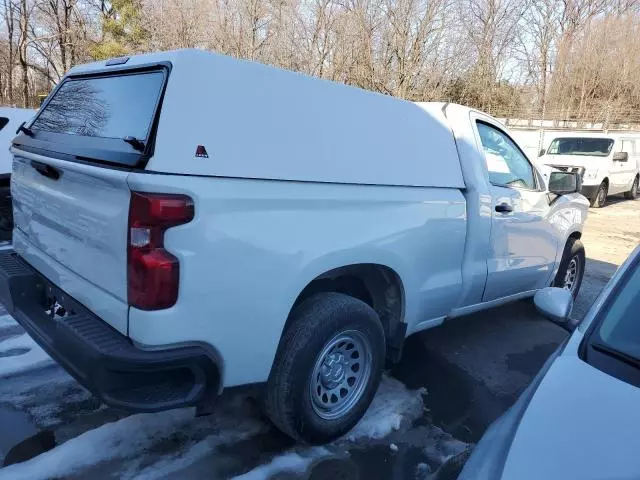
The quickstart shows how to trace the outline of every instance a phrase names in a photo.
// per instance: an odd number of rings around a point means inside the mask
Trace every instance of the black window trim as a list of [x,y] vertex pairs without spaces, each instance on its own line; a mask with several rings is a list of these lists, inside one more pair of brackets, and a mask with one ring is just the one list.
[[[156,71],[164,72],[163,82],[157,98],[148,132],[146,146],[143,152],[136,152],[124,142],[118,139],[106,139],[102,137],[87,137],[36,130],[33,137],[21,133],[13,139],[12,144],[14,148],[60,159],[82,163],[96,164],[117,169],[140,170],[144,169],[149,160],[154,155],[156,137],[159,119],[168,81],[172,67],[171,62],[158,62],[142,65],[105,68],[65,76],[48,96],[29,125],[34,123],[64,83],[75,80],[89,78],[106,78],[114,76],[124,76]],[[98,146],[88,145],[94,143]]]
[[[479,136],[478,122],[498,131],[510,140],[523,157],[529,164],[531,168],[535,185],[535,188],[520,187],[511,185],[507,185],[495,183],[489,180],[490,184],[497,187],[534,192],[542,192],[543,190],[541,187],[538,176],[538,171],[525,153],[507,132],[503,129],[481,118],[475,118],[476,128]],[[483,153],[486,157],[486,152],[484,152],[484,145],[483,147]]]
[[[607,368],[602,368],[602,365],[598,365],[593,362],[588,360],[589,355],[588,350],[592,343],[599,343],[596,333],[598,332],[612,304],[616,299],[621,290],[625,287],[630,276],[634,275],[637,268],[640,268],[640,255],[638,253],[622,274],[617,280],[610,292],[608,292],[607,297],[599,309],[596,315],[585,332],[578,349],[578,357],[587,364],[626,383],[631,383],[628,378],[623,378],[619,373]],[[640,383],[634,382],[635,386],[640,387]]]
[[0,117],[0,131],[7,127],[10,122],[10,118],[6,117]]

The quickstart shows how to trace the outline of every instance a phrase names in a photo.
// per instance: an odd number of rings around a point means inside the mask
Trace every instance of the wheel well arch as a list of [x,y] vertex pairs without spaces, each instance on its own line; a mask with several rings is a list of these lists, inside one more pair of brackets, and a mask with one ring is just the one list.
[[404,322],[405,296],[402,281],[399,276],[393,269],[381,264],[363,263],[343,266],[329,270],[317,276],[307,284],[297,297],[289,313],[284,329],[286,330],[292,318],[292,313],[298,305],[311,296],[318,293],[331,292],[342,293],[361,300],[375,310],[381,321],[384,330],[388,356],[395,358],[401,350],[407,326]]
[[578,240],[581,239],[582,235],[582,232],[578,231],[575,231],[571,233],[567,239],[567,243],[570,239],[574,239]]

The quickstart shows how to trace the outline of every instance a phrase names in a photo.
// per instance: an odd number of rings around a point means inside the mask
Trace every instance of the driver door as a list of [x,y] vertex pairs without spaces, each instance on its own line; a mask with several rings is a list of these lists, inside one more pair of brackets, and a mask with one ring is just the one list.
[[475,121],[479,141],[485,156],[489,178],[492,201],[492,222],[489,254],[487,260],[488,273],[482,301],[487,301],[547,286],[555,262],[559,239],[548,219],[550,207],[543,181],[525,155],[499,124],[488,118],[478,117]]

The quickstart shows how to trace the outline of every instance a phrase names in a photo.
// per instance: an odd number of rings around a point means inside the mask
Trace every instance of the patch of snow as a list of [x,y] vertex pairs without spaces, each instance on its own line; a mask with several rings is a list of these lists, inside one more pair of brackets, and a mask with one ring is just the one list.
[[395,443],[391,443],[390,446],[389,445],[391,451],[395,453],[398,452],[399,448]]
[[74,418],[87,413],[99,411],[107,407],[97,398],[92,396],[90,392],[86,390],[73,380],[64,384],[58,384],[48,390],[52,392],[52,396],[40,396],[37,401],[24,405],[25,406],[40,428],[51,428],[63,423],[64,419]]
[[0,402],[9,404],[16,408],[24,409],[41,405],[62,403],[72,387],[80,388],[75,380],[66,373],[62,368],[53,363],[49,367],[29,372],[29,374],[5,378],[0,381]]
[[[45,370],[33,370],[29,375],[9,377],[0,381],[0,402],[7,403],[26,411],[41,425],[53,426],[63,424],[57,431],[58,440],[70,439],[54,449],[24,463],[0,469],[0,478],[8,480],[33,480],[73,476],[91,476],[109,467],[118,478],[151,480],[173,476],[199,462],[216,455],[219,447],[238,443],[269,429],[270,425],[261,420],[253,405],[241,396],[234,396],[217,404],[214,414],[208,417],[194,418],[193,408],[150,414],[138,414],[107,423],[95,428],[91,425],[84,426],[80,435],[75,427],[64,435],[65,424],[80,414],[76,404],[90,398],[90,394],[84,390],[60,368],[53,366]],[[402,432],[395,435],[404,435],[411,423],[423,414],[422,391],[411,391],[397,380],[384,376],[370,407],[363,418],[352,431],[328,448],[342,450],[340,444],[366,439],[380,439],[397,430]],[[306,471],[315,461],[333,454],[324,447],[294,449],[271,458],[268,462],[235,478],[242,480],[263,480],[279,472],[300,473]],[[39,349],[25,334],[0,343],[0,351],[28,344],[31,352],[15,358],[22,358]],[[443,449],[442,439],[433,439],[425,447],[436,448],[444,458],[458,449],[449,444]],[[404,441],[399,437],[392,437],[391,451]],[[6,360],[12,357],[0,358],[0,372]],[[96,404],[86,407],[95,410]]]
[[264,429],[265,425],[257,421],[240,421],[234,430],[224,431],[211,435],[189,447],[185,453],[166,457],[132,476],[137,480],[152,480],[165,478],[169,475],[184,469],[195,463],[205,457],[214,453],[219,446],[233,444],[250,437],[254,436]]
[[[130,472],[131,478],[138,480],[151,480],[160,478],[164,478],[170,474],[180,471],[212,453],[215,447],[209,445],[208,438],[193,445],[182,455],[172,455],[146,468],[138,473]],[[122,476],[127,477],[127,475]]]
[[184,427],[194,418],[193,409],[183,409],[158,413],[133,415],[86,432],[49,451],[23,463],[6,467],[0,471],[0,477],[7,480],[33,480],[65,477],[85,468],[113,458],[123,458],[138,455],[158,439],[163,438]]
[[416,426],[406,431],[396,432],[390,436],[390,440],[396,443],[400,443],[408,446],[420,448],[424,453],[427,461],[432,468],[437,468],[452,456],[456,455],[469,448],[470,445],[457,439],[440,428],[432,424]]
[[468,449],[470,445],[455,438],[437,427],[433,426],[430,430],[434,433],[426,438],[426,445],[424,449],[427,458],[435,461],[440,464],[444,463],[452,457],[463,452],[464,450]]
[[[0,402],[12,404],[16,407],[22,406],[24,403],[37,396],[40,397],[39,391],[46,388],[50,389],[62,382],[67,383],[75,380],[68,376],[59,366],[53,365],[48,368],[32,372],[28,375],[7,378],[0,381]],[[38,401],[44,400],[44,398],[39,398]]]
[[146,480],[164,478],[187,467],[205,457],[213,454],[220,445],[233,444],[257,434],[269,428],[253,411],[250,403],[246,401],[246,397],[237,396],[226,401],[220,401],[213,415],[206,417],[195,417],[195,411],[191,408],[148,414],[136,414],[100,426],[73,437],[52,450],[24,463],[0,469],[0,477],[4,480],[33,480],[77,476],[92,478],[97,474],[112,469],[115,478],[142,478]]
[[[344,437],[336,443],[365,439],[381,439],[395,430],[410,426],[412,422],[421,416],[423,411],[422,389],[414,391],[407,389],[399,380],[384,376],[372,403],[362,420]],[[215,437],[206,439],[193,445],[183,454],[166,457],[142,470],[138,475],[130,474],[136,479],[141,478],[147,480],[161,478],[179,471],[212,454],[221,443],[235,443],[235,440],[227,438],[223,441]],[[291,451],[275,457],[268,463],[235,478],[242,480],[262,480],[280,472],[302,473],[316,460],[331,455],[329,451],[323,448],[300,451]],[[229,431],[228,435],[232,433],[239,439],[244,438],[240,432]],[[397,445],[390,444],[391,451],[398,451]],[[254,431],[245,436],[251,436],[258,432]]]
[[0,342],[0,352],[8,352],[12,350],[23,349],[27,349],[27,352],[19,355],[0,358],[0,378],[16,375],[31,370],[39,368],[54,362],[33,340],[27,333]]
[[341,440],[354,441],[364,438],[373,439],[379,439],[384,437],[395,430],[408,426],[422,415],[423,407],[422,392],[409,390],[399,381],[385,375],[371,404],[364,416],[353,429],[344,436]]
[[13,327],[17,325],[18,325],[11,315],[7,314],[5,314],[0,316],[0,329],[3,329],[9,327]]
[[332,455],[325,447],[314,447],[300,452],[291,451],[275,457],[268,463],[260,466],[244,474],[234,477],[233,480],[266,480],[278,473],[302,473],[306,471],[312,463],[321,458]]

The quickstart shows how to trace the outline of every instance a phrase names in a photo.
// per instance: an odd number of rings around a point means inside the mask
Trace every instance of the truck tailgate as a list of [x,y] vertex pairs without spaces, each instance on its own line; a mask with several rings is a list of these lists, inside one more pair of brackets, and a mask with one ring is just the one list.
[[[14,206],[14,219],[17,237],[16,248],[27,261],[36,264],[43,274],[56,284],[66,284],[67,293],[82,302],[84,291],[99,289],[103,293],[94,297],[93,304],[84,305],[94,311],[115,328],[126,334],[127,330],[127,235],[130,192],[127,183],[128,172],[120,170],[55,159],[13,148],[14,168],[12,176],[12,191]],[[104,308],[104,293],[120,308]],[[65,282],[64,275],[78,277],[72,282]]]

